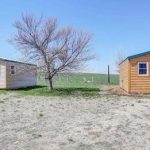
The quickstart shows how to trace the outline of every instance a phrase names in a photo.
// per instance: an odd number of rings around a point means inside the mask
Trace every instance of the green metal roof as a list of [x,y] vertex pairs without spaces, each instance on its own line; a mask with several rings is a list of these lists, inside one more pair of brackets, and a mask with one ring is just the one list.
[[11,60],[0,58],[0,61],[4,61],[16,63],[25,64],[27,65],[38,66],[34,64],[21,62],[17,61]]
[[129,56],[120,63],[121,65],[124,61],[132,59],[143,56],[150,54],[150,51],[146,51],[148,52],[145,52],[134,55]]

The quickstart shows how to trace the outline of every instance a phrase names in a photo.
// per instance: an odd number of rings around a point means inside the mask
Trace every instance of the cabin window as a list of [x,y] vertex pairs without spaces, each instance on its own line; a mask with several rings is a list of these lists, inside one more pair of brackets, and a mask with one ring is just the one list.
[[11,74],[14,75],[16,73],[15,66],[11,66],[10,68],[11,70]]
[[148,62],[139,62],[138,65],[138,75],[141,76],[147,76],[148,74]]

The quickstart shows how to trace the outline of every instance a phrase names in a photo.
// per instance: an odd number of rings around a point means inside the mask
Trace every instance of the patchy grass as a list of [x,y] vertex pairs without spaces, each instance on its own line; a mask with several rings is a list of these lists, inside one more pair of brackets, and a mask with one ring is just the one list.
[[41,113],[38,115],[41,117],[45,116]]
[[47,87],[48,86],[39,86],[35,87],[32,87],[19,89],[13,90],[0,90],[0,94],[6,94],[12,92],[10,93],[15,93],[13,92],[26,96],[26,95],[39,96],[95,96],[99,94],[100,89],[98,88],[84,88],[80,87],[79,89],[79,87],[75,88],[76,87],[72,88],[71,87],[67,88],[56,88],[52,91],[49,91]]
[[28,95],[43,96],[94,96],[98,95],[100,90],[97,88],[56,88],[52,91],[49,91],[47,87],[48,86],[36,86],[38,87],[28,88],[20,89],[16,90],[12,90],[20,94],[24,95]]
[[5,102],[4,101],[0,101],[0,104],[4,104]]
[[0,90],[0,94],[7,94],[8,92],[8,90]]

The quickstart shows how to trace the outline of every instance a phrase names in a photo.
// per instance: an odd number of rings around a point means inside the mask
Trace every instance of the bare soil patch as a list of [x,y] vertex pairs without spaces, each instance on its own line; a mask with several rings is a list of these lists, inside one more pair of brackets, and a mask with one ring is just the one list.
[[110,93],[118,95],[121,95],[124,96],[122,95],[127,96],[131,95],[124,90],[118,86],[116,86],[111,88],[107,91],[110,91]]
[[5,95],[0,95],[0,149],[3,150],[150,150],[150,97],[138,97],[110,95],[100,95],[99,97],[87,98],[80,97],[76,98],[70,97],[52,97],[30,96],[22,96],[15,94],[9,94]]

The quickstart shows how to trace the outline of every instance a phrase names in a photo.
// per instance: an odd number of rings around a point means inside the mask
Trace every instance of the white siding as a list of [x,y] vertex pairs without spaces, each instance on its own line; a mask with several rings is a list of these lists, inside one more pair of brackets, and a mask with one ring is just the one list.
[[0,60],[0,89],[5,89],[6,87],[6,66],[5,62],[1,62]]
[[[36,67],[34,66],[23,64],[15,63],[11,62],[7,62],[6,73],[7,80],[6,81],[6,87],[9,89],[14,89],[26,87],[35,86],[37,85],[37,78],[36,71]],[[15,66],[15,74],[11,74],[11,66]]]

